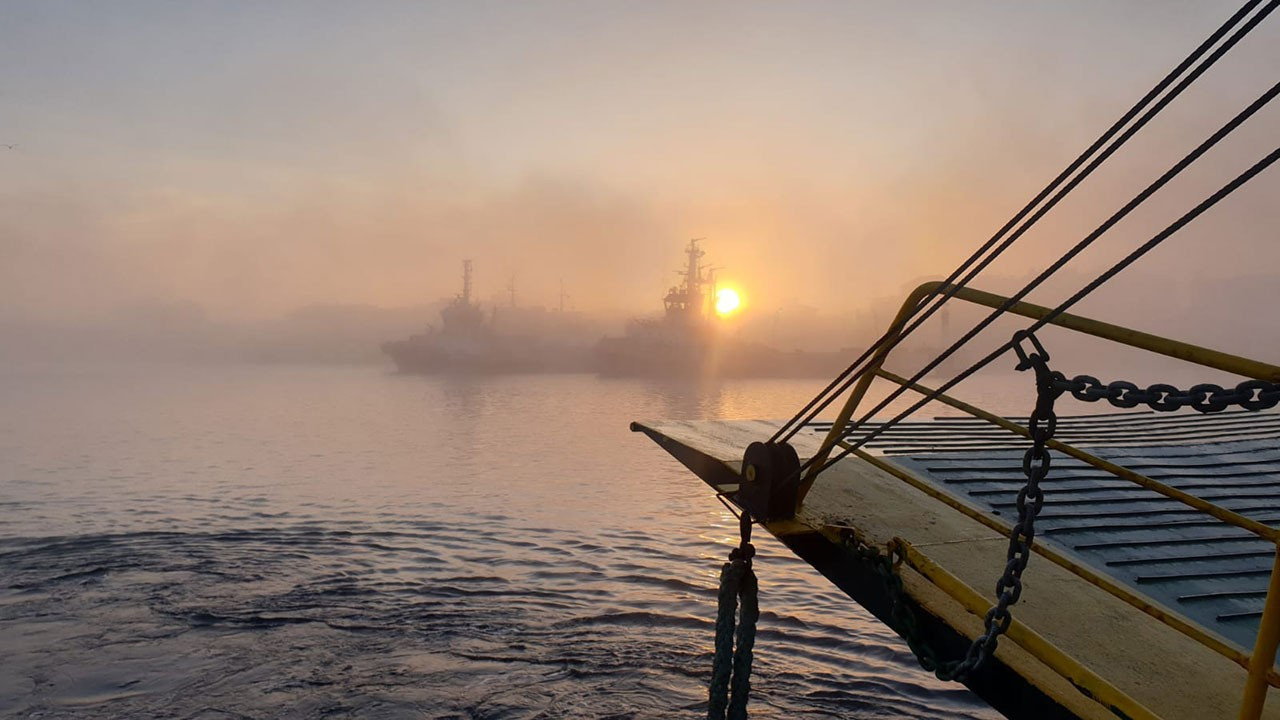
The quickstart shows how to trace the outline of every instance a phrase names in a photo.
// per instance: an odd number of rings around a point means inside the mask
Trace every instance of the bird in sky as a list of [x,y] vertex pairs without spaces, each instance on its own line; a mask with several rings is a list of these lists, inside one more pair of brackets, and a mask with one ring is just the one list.
[[15,144],[0,144],[8,149],[11,150],[15,149],[18,146]]

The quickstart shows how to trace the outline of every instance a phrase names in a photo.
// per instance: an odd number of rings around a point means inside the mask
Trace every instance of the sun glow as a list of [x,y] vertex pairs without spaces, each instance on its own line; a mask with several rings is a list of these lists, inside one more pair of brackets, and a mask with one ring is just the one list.
[[739,295],[736,291],[730,288],[723,288],[716,291],[715,309],[716,313],[721,316],[726,316],[734,312],[739,308],[741,303]]

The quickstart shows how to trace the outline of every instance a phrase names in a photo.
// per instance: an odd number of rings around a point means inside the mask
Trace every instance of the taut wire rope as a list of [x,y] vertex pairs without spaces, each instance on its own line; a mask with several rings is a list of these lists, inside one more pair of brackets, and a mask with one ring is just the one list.
[[[1209,209],[1280,159],[1280,147],[1271,152],[1156,235],[1133,251],[1019,334],[1020,337],[1032,333],[1054,320],[1072,306]],[[1000,347],[926,395],[907,409],[847,446],[821,466],[817,472],[823,471],[862,447],[885,431],[1013,348],[1013,341],[1006,341]],[[1280,89],[1279,83],[1270,94],[1274,98],[1275,90]],[[907,389],[904,384],[899,390]]]
[[995,234],[947,277],[940,286],[909,311],[904,324],[941,295],[940,299],[899,332],[900,325],[892,326],[834,380],[776,432],[768,441],[789,440],[869,370],[869,364],[856,369],[883,348],[886,353],[907,337],[1019,238],[1081,182],[1224,55],[1280,4],[1280,0],[1272,0],[1220,46],[1130,127],[1020,227],[957,283],[955,279],[975,262],[1068,177],[1211,47],[1245,17],[1261,0],[1248,2],[1186,58]]

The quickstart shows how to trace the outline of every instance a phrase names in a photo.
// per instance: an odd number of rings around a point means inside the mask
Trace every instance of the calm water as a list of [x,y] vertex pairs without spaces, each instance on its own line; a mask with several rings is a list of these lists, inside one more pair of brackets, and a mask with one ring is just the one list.
[[[736,523],[695,478],[626,424],[633,418],[781,417],[795,410],[821,384],[813,381],[745,381],[704,387],[601,380],[587,376],[455,379],[396,376],[371,368],[154,368],[0,370],[0,715],[7,717],[657,718],[698,716],[705,704],[717,568],[735,539]],[[994,714],[962,687],[940,683],[919,670],[903,644],[769,537],[758,539],[762,610],[752,704],[755,717],[990,718]]]

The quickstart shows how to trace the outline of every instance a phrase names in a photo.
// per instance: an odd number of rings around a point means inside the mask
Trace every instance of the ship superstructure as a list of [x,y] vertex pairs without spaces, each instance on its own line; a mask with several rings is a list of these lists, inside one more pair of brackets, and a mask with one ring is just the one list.
[[557,323],[539,322],[532,311],[520,312],[514,304],[514,282],[510,285],[511,307],[486,311],[475,299],[475,286],[472,260],[464,260],[461,291],[440,312],[442,324],[440,328],[428,327],[424,333],[383,344],[383,351],[392,358],[401,372],[424,374],[502,374],[552,372],[584,372],[589,370],[589,344],[581,331],[577,332],[562,312]]
[[664,298],[665,321],[692,326],[700,326],[710,324],[714,320],[711,310],[715,295],[714,268],[704,268],[700,263],[706,252],[699,247],[700,238],[691,239],[686,249],[686,268],[680,273],[683,279],[680,285],[671,287]]
[[681,282],[670,288],[663,298],[664,313],[661,318],[632,320],[621,337],[605,337],[596,345],[596,366],[600,374],[608,376],[687,377],[798,377],[827,375],[839,369],[842,363],[839,353],[787,352],[761,344],[744,341],[728,336],[714,310],[717,291],[716,268],[703,263],[705,253],[698,238],[689,241],[685,249],[685,266],[680,272]]

